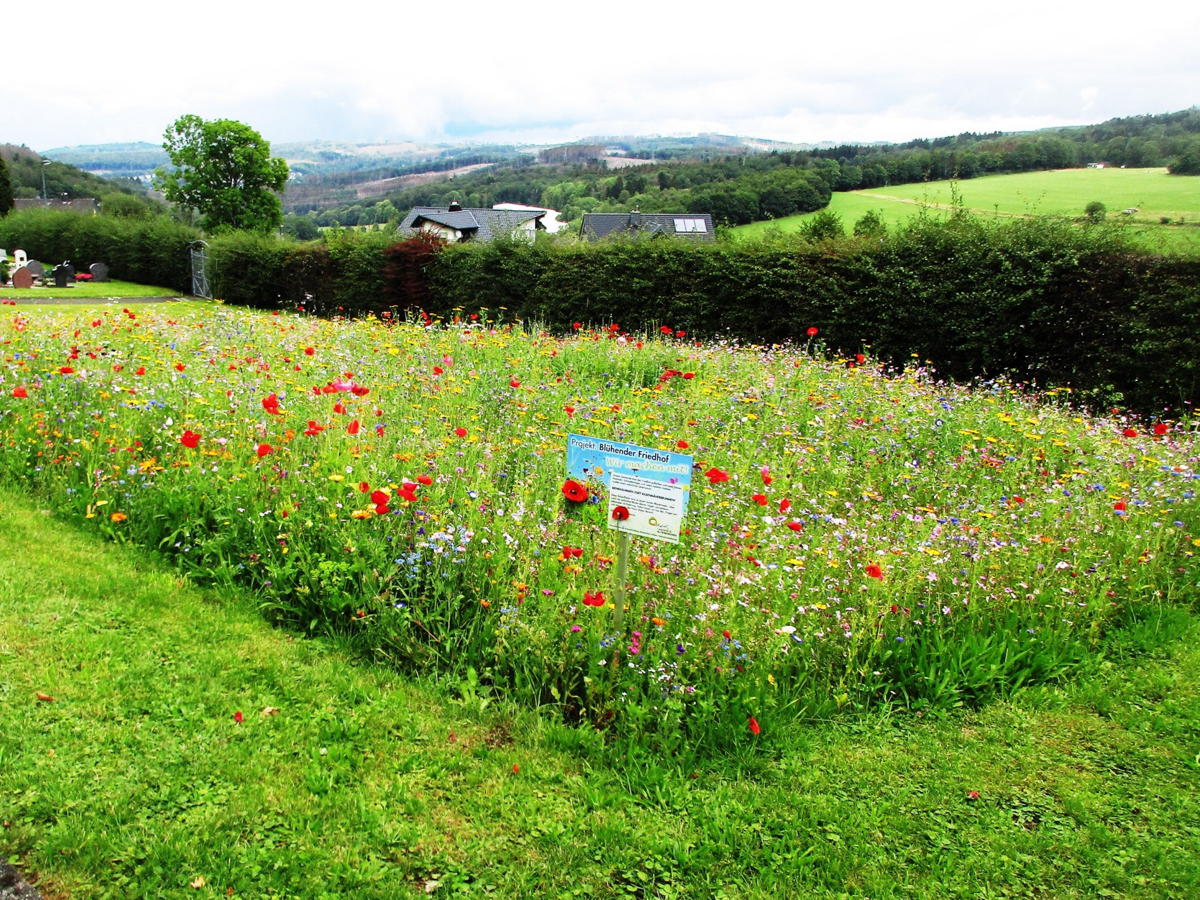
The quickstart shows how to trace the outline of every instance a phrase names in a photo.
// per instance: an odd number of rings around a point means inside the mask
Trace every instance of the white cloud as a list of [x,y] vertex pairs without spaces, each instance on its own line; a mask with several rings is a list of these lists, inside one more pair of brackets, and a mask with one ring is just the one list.
[[788,140],[900,140],[965,131],[1018,130],[1184,108],[1200,102],[1200,59],[1193,36],[1200,32],[1200,4],[1171,0],[1156,5],[1152,16],[1107,15],[1096,5],[1013,2],[1000,9],[945,2],[805,6],[779,0],[712,10],[647,0],[632,15],[611,15],[592,5],[529,9],[475,0],[446,5],[353,0],[279,8],[217,0],[196,8],[117,0],[97,20],[94,2],[43,3],[39,21],[87,22],[85,42],[74,29],[56,52],[43,41],[6,41],[3,138],[42,149],[69,144],[160,139],[164,128],[182,113],[241,119],[272,139],[564,140],[595,134],[722,132]]

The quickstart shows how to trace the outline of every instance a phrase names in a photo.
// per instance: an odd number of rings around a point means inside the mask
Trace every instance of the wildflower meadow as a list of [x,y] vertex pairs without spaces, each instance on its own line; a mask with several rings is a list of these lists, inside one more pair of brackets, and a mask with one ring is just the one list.
[[[0,325],[0,473],[27,486],[58,514],[170,556],[190,578],[248,588],[269,618],[306,630],[344,632],[378,660],[445,679],[465,696],[509,698],[618,737],[662,749],[766,742],[781,723],[888,703],[913,710],[975,705],[1028,684],[1068,678],[1109,633],[1165,603],[1195,602],[1200,544],[1196,434],[1193,423],[1089,414],[1072,408],[1070,392],[1033,393],[1002,381],[962,386],[945,383],[919,359],[902,371],[884,370],[869,355],[828,359],[815,322],[805,344],[766,347],[697,340],[667,324],[651,334],[627,334],[616,324],[552,335],[483,310],[447,321],[331,320],[215,307],[172,314],[171,307],[9,312]],[[633,538],[622,618],[614,615],[617,540],[601,485],[566,478],[569,433],[691,454],[696,464],[679,544]]]

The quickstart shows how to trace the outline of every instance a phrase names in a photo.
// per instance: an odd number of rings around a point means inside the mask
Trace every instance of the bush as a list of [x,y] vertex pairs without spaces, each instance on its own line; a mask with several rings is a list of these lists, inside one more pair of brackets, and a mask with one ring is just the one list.
[[696,245],[667,241],[574,245],[500,243],[448,246],[430,267],[431,313],[449,316],[455,307],[507,309],[509,315],[557,332],[570,330],[574,321],[596,324],[616,322],[629,331],[653,330],[663,323],[696,336],[722,336],[762,344],[803,341],[808,326],[818,327],[828,349],[850,355],[870,344],[872,353],[898,367],[910,363],[913,354],[932,361],[942,375],[962,380],[1010,373],[1018,380],[1048,386],[1071,385],[1093,404],[1120,402],[1145,411],[1165,407],[1181,411],[1200,394],[1200,358],[1191,335],[1200,332],[1200,260],[1144,255],[1124,247],[1118,234],[1105,229],[1078,229],[1068,222],[1041,220],[994,223],[964,215],[947,222],[920,219],[878,241],[825,240],[815,245],[793,241]]
[[1087,218],[1094,222],[1099,222],[1104,220],[1106,216],[1106,207],[1104,203],[1099,201],[1091,201],[1085,206],[1084,213]]

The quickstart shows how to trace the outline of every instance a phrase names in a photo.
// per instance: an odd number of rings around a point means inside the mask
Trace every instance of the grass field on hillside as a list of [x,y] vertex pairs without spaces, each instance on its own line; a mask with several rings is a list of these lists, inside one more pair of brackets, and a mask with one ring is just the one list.
[[[1170,176],[1165,169],[1077,169],[990,176],[964,180],[910,184],[833,194],[828,210],[841,216],[848,233],[867,210],[876,210],[890,227],[907,221],[926,207],[927,215],[944,215],[953,203],[953,189],[958,190],[963,207],[981,215],[1047,215],[1079,217],[1088,203],[1096,199],[1106,205],[1110,221],[1126,222],[1135,231],[1137,243],[1151,250],[1200,251],[1200,178]],[[762,236],[775,227],[784,233],[795,232],[812,213],[769,222],[760,222],[735,229],[735,234],[746,237]],[[1140,212],[1127,218],[1121,215],[1124,209],[1137,207]],[[1171,219],[1172,226],[1163,226],[1158,222],[1163,215]]]
[[167,297],[179,296],[179,292],[166,288],[114,280],[102,283],[78,282],[64,288],[58,288],[53,286],[18,289],[10,286],[0,287],[0,298],[16,300],[24,304],[37,304],[51,298],[73,302],[102,299],[113,299]]
[[1139,624],[1105,645],[1105,657],[1072,685],[1026,691],[980,711],[924,716],[862,715],[836,723],[796,723],[781,730],[770,754],[736,753],[693,767],[652,755],[602,763],[594,751],[599,737],[506,705],[404,679],[389,668],[363,665],[325,641],[297,639],[262,622],[251,596],[199,591],[154,560],[57,522],[52,511],[4,488],[0,503],[0,853],[41,878],[49,896],[88,900],[146,897],[400,900],[421,896],[448,897],[744,900],[866,898],[874,900],[1031,897],[1185,900],[1200,889],[1200,619],[1186,608],[1148,605]]

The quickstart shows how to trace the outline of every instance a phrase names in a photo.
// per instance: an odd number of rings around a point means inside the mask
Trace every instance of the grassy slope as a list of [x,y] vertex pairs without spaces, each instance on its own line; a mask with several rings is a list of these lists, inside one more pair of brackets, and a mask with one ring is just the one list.
[[103,283],[76,283],[67,288],[43,287],[20,289],[9,287],[0,288],[0,298],[22,300],[28,303],[37,303],[50,298],[60,298],[74,300],[118,298],[168,297],[178,296],[178,292],[166,288],[113,280]]
[[[956,184],[965,207],[982,214],[1021,215],[1031,214],[1079,216],[1089,201],[1100,200],[1112,214],[1133,206],[1140,209],[1134,218],[1143,241],[1151,248],[1200,249],[1200,227],[1165,228],[1156,224],[1161,216],[1168,216],[1174,221],[1200,222],[1200,179],[1170,176],[1165,169],[1075,169],[980,177],[954,183],[947,181],[902,185],[833,195],[829,210],[840,215],[848,230],[867,210],[876,210],[890,226],[902,223],[918,213],[922,204],[948,206],[952,204],[951,185]],[[739,235],[753,237],[775,226],[786,233],[797,230],[810,214],[754,224],[734,230]]]
[[763,753],[679,770],[671,760],[604,763],[588,747],[592,740],[532,715],[459,702],[381,669],[354,664],[335,648],[268,629],[246,599],[206,596],[134,551],[102,544],[56,522],[9,491],[0,494],[0,851],[47,875],[71,897],[191,896],[413,897],[438,880],[437,892],[516,897],[1003,897],[1189,897],[1200,887],[1200,802],[1194,790],[1200,765],[1200,619],[1179,611],[1130,642],[1157,650],[1118,658],[1066,692],[1045,691],[941,721],[860,719],[838,725],[797,724],[785,733],[763,734]]

